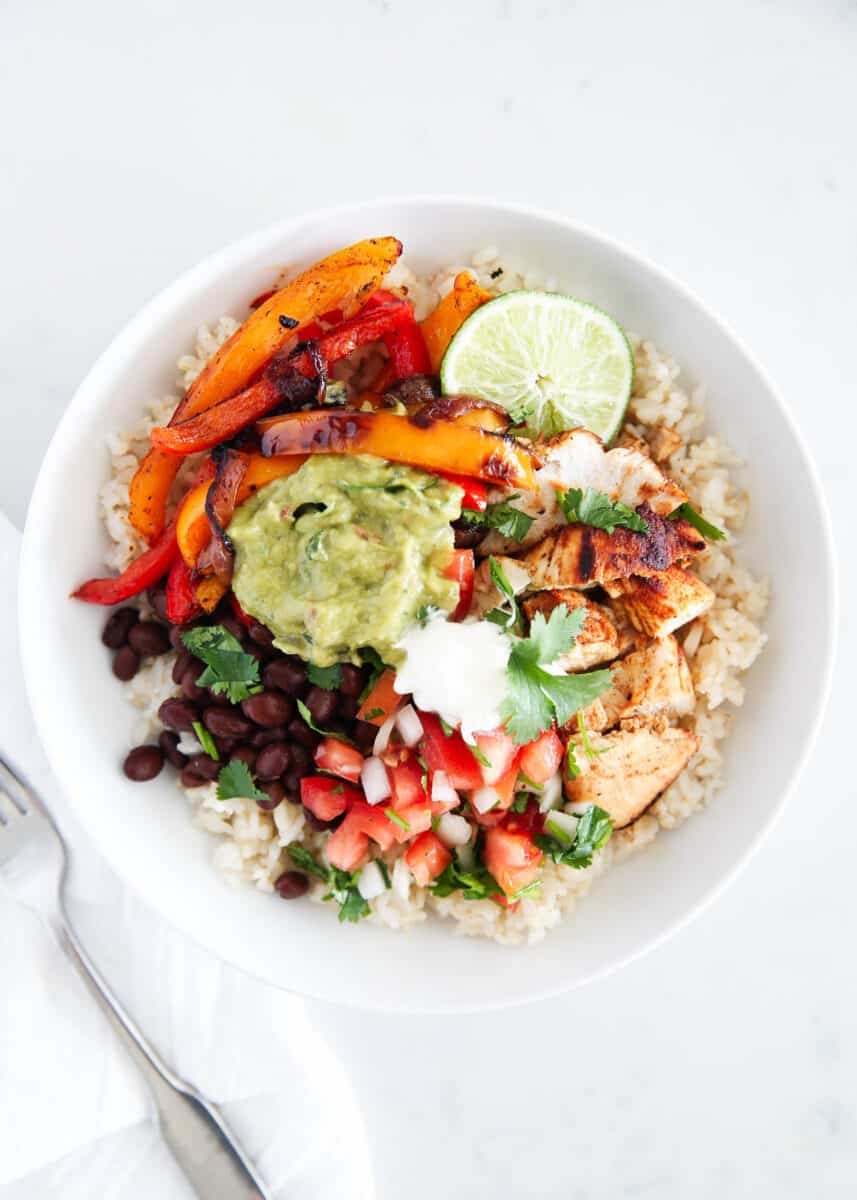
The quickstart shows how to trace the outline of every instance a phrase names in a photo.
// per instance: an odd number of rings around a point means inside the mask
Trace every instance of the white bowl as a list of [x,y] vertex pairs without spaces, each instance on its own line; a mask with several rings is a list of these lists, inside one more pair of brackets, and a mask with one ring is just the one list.
[[[20,619],[23,658],[32,708],[51,763],[82,823],[120,876],[175,925],[219,956],[281,987],[327,1000],[378,1009],[440,1012],[497,1008],[568,990],[629,961],[662,940],[709,902],[749,858],[780,811],[814,740],[828,693],[835,626],[834,560],[829,522],[818,481],[793,420],[761,368],[728,330],[687,290],[641,257],[570,221],[507,205],[428,197],[372,203],[282,222],[215,254],[156,297],[117,337],[80,386],[51,441],[30,506],[21,562]],[[68,600],[71,588],[100,569],[105,539],[98,517],[97,490],[107,474],[106,432],[136,422],[146,399],[173,391],[176,360],[192,340],[196,327],[225,313],[240,315],[284,264],[305,265],[341,245],[382,233],[401,237],[408,263],[422,270],[468,259],[473,250],[493,244],[508,258],[556,278],[563,290],[591,300],[677,358],[691,382],[706,382],[711,426],[746,460],[745,481],[753,501],[740,552],[748,565],[771,580],[773,600],[766,622],[769,644],[747,679],[747,696],[726,745],[726,787],[710,807],[598,881],[570,919],[535,946],[511,947],[453,936],[451,924],[432,919],[408,934],[341,924],[328,906],[287,904],[252,889],[225,886],[209,862],[216,842],[195,828],[169,771],[147,786],[130,784],[120,772],[136,713],[124,703],[99,637],[105,611]]]

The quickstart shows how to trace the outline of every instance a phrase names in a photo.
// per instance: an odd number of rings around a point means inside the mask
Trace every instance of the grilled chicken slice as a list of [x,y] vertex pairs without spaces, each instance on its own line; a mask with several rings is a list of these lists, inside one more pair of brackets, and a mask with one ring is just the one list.
[[703,581],[682,566],[675,564],[660,573],[607,581],[604,586],[611,598],[619,600],[633,626],[650,637],[663,638],[708,611],[714,600],[714,593]]
[[575,757],[581,772],[577,779],[565,781],[565,793],[568,801],[594,803],[607,811],[613,820],[615,829],[624,828],[638,818],[649,806],[678,776],[699,748],[701,738],[688,731],[671,727],[658,734],[647,727],[632,731],[618,731],[604,736],[594,733],[590,738],[593,749],[606,751],[590,761],[579,751]]
[[600,727],[605,729],[620,721],[636,718],[650,719],[658,716],[677,717],[692,714],[695,703],[695,694],[690,672],[683,650],[675,638],[670,636],[660,640],[655,640],[619,661],[614,668],[611,688],[600,697],[608,724]]
[[585,620],[571,650],[556,661],[567,672],[587,670],[599,664],[613,660],[630,649],[633,643],[633,635],[627,623],[619,620],[608,608],[589,599],[583,593],[570,589],[558,589],[537,593],[523,601],[523,610],[530,621],[538,611],[547,619],[554,608],[563,603],[569,610],[582,608],[586,610]]
[[[506,599],[495,585],[492,578],[488,559],[484,559],[477,567],[474,578],[474,593],[468,616],[481,618],[489,611],[502,605]],[[510,585],[516,594],[529,586],[529,573],[517,559],[501,555],[494,557]]]
[[[537,489],[520,495],[511,503],[535,519],[522,543],[510,542],[495,531],[490,533],[482,544],[482,552],[487,554],[508,553],[520,548],[534,545],[550,531],[566,523],[557,501],[557,491],[575,487],[599,491],[635,509],[646,502],[657,515],[666,516],[688,499],[686,493],[675,483],[666,477],[650,456],[635,447],[617,447],[607,452],[598,436],[584,429],[575,429],[558,435],[547,441],[536,443],[535,449],[544,464],[536,473]],[[499,490],[488,497],[493,502],[501,500],[509,494]]]
[[685,520],[670,521],[654,513],[646,503],[638,508],[648,527],[646,535],[618,527],[613,534],[585,525],[567,525],[549,534],[519,560],[531,575],[530,586],[535,590],[569,587],[587,587],[632,575],[644,575],[664,571],[677,561],[686,561],[706,547],[705,539]]

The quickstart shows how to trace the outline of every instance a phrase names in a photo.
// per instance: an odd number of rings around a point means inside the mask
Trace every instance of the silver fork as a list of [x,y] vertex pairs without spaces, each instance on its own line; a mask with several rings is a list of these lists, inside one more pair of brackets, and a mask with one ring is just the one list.
[[63,838],[41,800],[0,756],[0,873],[18,898],[40,914],[75,967],[148,1084],[164,1139],[198,1195],[206,1200],[271,1200],[268,1191],[216,1106],[173,1073],[146,1039],[95,967],[76,935],[64,907],[63,893],[68,871],[68,856]]

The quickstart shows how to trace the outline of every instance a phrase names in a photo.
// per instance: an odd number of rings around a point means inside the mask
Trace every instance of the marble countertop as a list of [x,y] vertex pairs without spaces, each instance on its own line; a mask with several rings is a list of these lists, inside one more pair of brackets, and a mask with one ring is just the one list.
[[[244,12],[218,0],[143,0],[133,7],[84,0],[72,8],[43,3],[8,8],[0,50],[0,260],[3,264],[0,378],[13,451],[0,478],[0,507],[20,525],[44,448],[67,399],[99,351],[144,301],[209,251],[284,214],[387,192],[439,190],[510,198],[564,211],[629,243],[672,270],[722,314],[768,366],[792,406],[828,487],[841,549],[851,545],[853,401],[857,180],[852,118],[857,104],[857,7],[844,2],[634,2],[330,0],[315,7],[260,0]],[[431,1200],[454,1189],[474,1200],[509,1195],[569,1200],[845,1197],[854,1195],[857,1153],[857,978],[848,937],[854,910],[855,785],[845,757],[853,736],[847,680],[856,664],[854,625],[843,630],[834,696],[817,751],[786,814],[749,868],[715,906],[665,946],[612,977],[564,998],[524,1009],[450,1021],[373,1016],[312,1004],[311,1017],[342,1056],[364,1107],[381,1200]],[[853,561],[843,554],[843,596],[857,583]]]

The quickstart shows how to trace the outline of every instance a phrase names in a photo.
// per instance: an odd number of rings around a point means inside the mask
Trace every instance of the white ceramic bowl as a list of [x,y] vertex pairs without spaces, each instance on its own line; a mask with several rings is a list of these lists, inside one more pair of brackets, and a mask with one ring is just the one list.
[[[52,440],[32,498],[22,555],[20,622],[23,656],[32,707],[50,760],[79,818],[118,873],[173,924],[223,958],[281,987],[328,1000],[379,1009],[422,1011],[464,1011],[506,1006],[572,988],[633,959],[701,910],[748,859],[780,810],[811,747],[828,692],[835,622],[834,558],[828,520],[818,481],[791,417],[758,364],[723,325],[676,281],[623,247],[570,221],[506,205],[437,197],[373,203],[287,221],[249,237],[204,261],[152,301],[116,338],[79,388]],[[267,287],[283,264],[303,265],[362,237],[390,233],[402,238],[408,263],[420,270],[465,260],[480,247],[496,244],[507,258],[557,278],[563,290],[590,299],[679,359],[690,381],[707,383],[711,423],[747,462],[744,477],[753,502],[740,554],[772,582],[773,600],[766,624],[770,643],[747,679],[747,698],[726,744],[726,787],[712,806],[600,880],[572,917],[537,946],[509,947],[453,936],[450,924],[432,920],[408,934],[338,924],[331,908],[308,904],[287,904],[249,888],[226,887],[209,863],[215,841],[195,829],[170,771],[144,787],[127,782],[119,768],[130,742],[135,712],[123,702],[99,636],[105,611],[66,599],[74,585],[100,570],[105,539],[98,517],[97,492],[108,471],[105,433],[136,422],[145,400],[174,390],[175,359],[186,350],[199,323],[245,312],[249,299]]]

